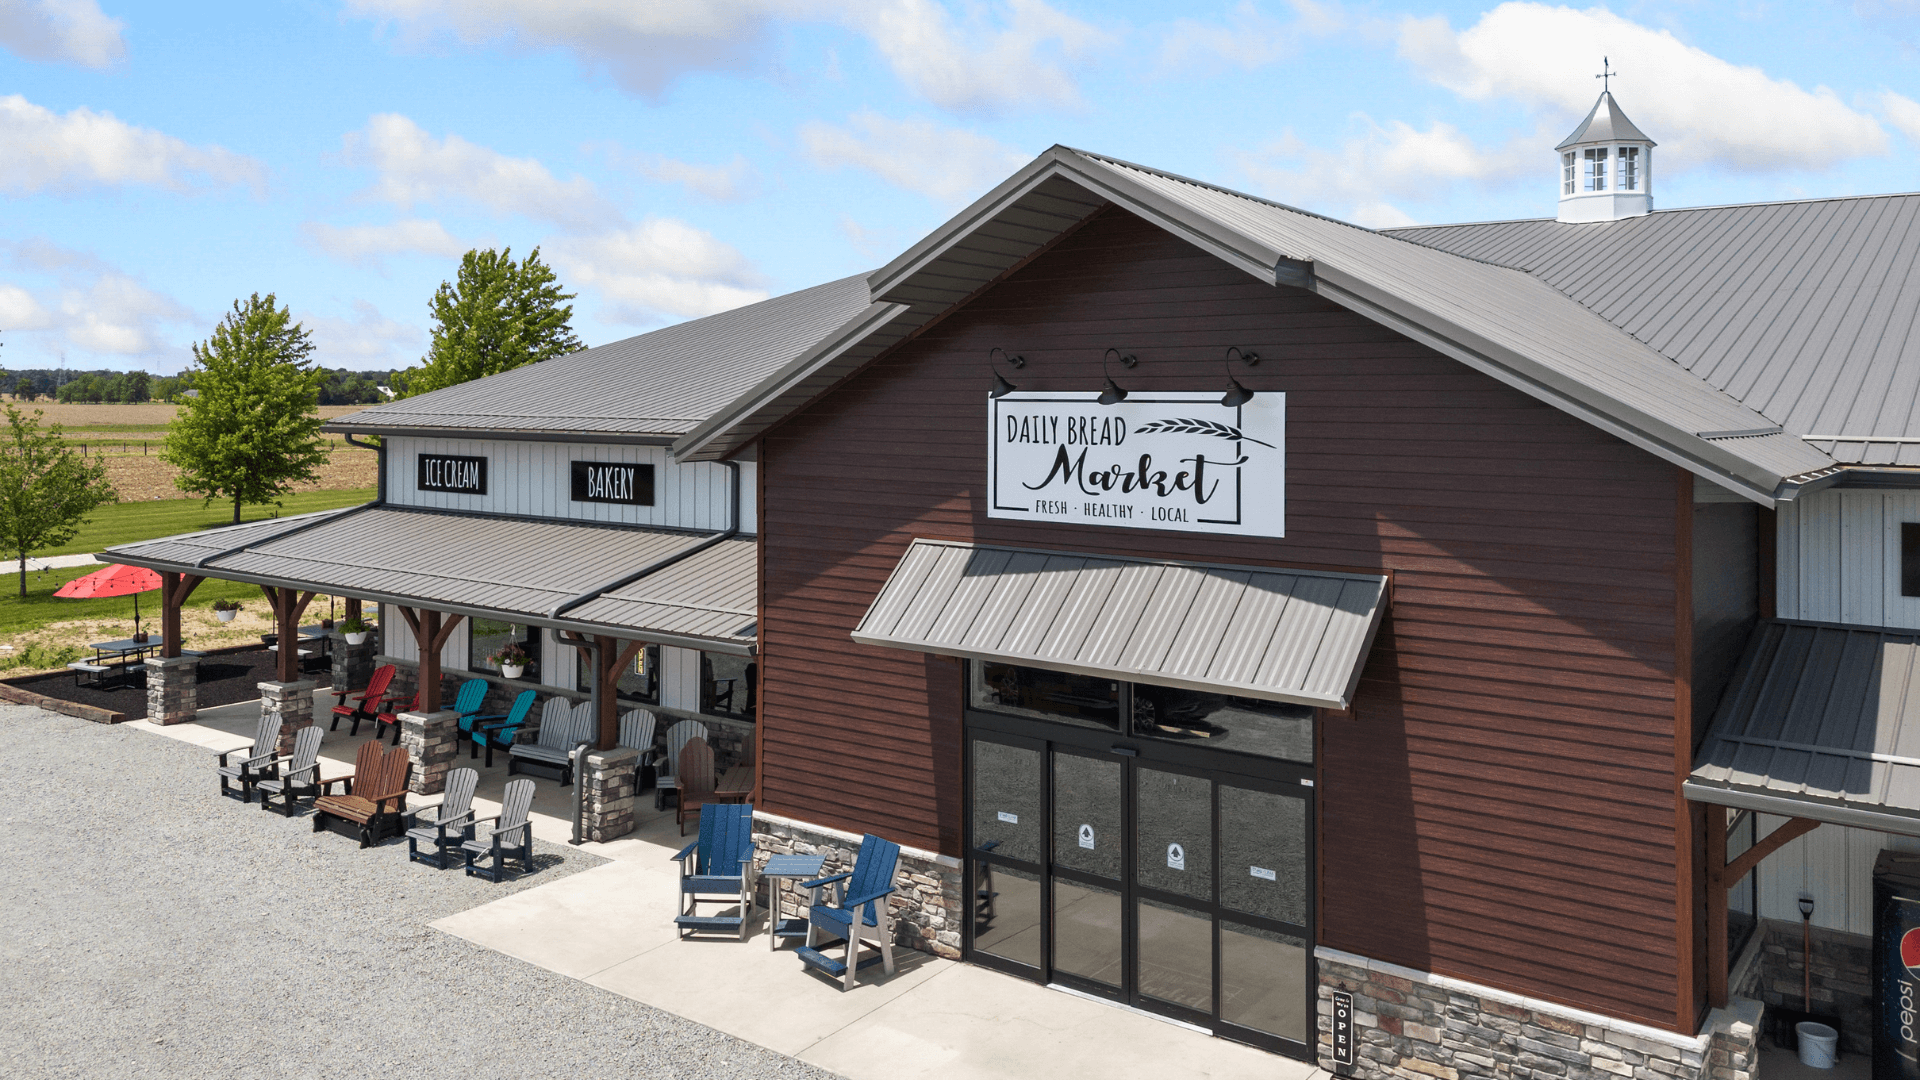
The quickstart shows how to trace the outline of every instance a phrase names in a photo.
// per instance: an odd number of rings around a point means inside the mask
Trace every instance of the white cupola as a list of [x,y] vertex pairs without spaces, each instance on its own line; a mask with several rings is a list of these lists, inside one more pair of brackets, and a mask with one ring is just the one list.
[[1644,215],[1652,211],[1651,182],[1651,151],[1655,144],[1626,117],[1609,91],[1603,91],[1582,124],[1556,148],[1559,154],[1559,221],[1571,223],[1605,222]]

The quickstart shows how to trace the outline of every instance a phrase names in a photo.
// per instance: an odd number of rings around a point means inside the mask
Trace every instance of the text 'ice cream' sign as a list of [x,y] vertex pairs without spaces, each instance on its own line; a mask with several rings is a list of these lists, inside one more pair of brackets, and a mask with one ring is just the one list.
[[989,401],[989,516],[995,518],[1271,537],[1284,537],[1285,394],[1261,392],[1240,407],[1222,407],[1218,393],[1138,393],[1113,406],[1100,405],[1091,394],[1018,392]]

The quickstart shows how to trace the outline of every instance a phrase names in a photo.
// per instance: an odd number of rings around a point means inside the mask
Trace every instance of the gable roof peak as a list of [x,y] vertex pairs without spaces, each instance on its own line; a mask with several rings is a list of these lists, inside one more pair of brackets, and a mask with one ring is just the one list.
[[1577,145],[1592,143],[1634,142],[1657,145],[1626,116],[1610,92],[1603,90],[1584,120],[1571,135],[1556,146],[1555,150],[1564,150]]

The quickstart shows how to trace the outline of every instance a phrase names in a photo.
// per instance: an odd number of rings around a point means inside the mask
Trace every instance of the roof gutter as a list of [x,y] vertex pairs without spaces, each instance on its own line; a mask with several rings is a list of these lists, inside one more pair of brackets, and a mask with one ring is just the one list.
[[564,613],[616,589],[622,588],[736,536],[740,530],[740,469],[737,461],[727,460],[719,463],[728,468],[730,473],[730,507],[728,528],[680,551],[670,554],[642,567],[560,602],[546,614],[549,619],[557,619]]

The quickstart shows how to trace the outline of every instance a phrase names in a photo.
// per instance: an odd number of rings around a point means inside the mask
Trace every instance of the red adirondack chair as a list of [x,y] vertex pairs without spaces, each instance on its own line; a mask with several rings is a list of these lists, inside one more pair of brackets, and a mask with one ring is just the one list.
[[[398,719],[399,712],[416,711],[420,706],[420,695],[417,691],[404,707],[396,709],[392,707],[400,700],[396,697],[387,697],[385,709],[377,714],[375,718],[377,725],[391,725],[393,736],[391,745],[398,746],[401,728]],[[375,742],[379,741],[379,729],[376,725],[376,735]]]
[[[329,730],[336,731],[341,718],[351,718],[350,736],[356,736],[359,722],[374,720],[388,700],[388,688],[396,672],[394,665],[383,665],[374,671],[367,686],[357,691],[343,688],[331,691],[337,702],[332,708],[333,719]],[[350,699],[358,699],[354,705],[345,704]]]

